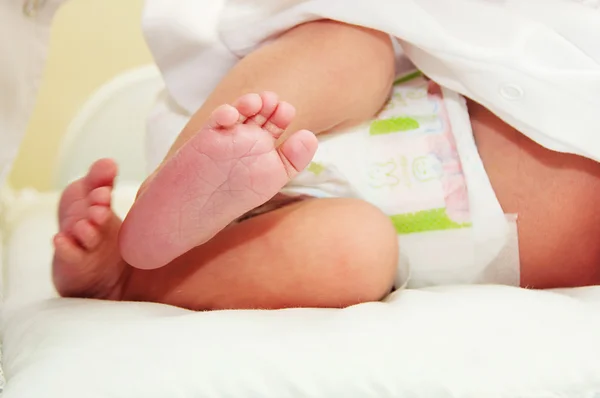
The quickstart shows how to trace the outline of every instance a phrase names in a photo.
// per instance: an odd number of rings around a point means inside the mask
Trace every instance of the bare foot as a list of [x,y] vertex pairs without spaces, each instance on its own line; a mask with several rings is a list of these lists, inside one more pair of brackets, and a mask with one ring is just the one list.
[[119,239],[121,254],[128,263],[137,268],[152,269],[163,266],[193,248],[207,241],[238,217],[268,201],[292,178],[309,164],[317,148],[317,140],[313,133],[303,130],[296,132],[277,147],[276,142],[292,121],[296,110],[289,104],[279,101],[274,93],[242,95],[233,105],[223,105],[215,110],[206,126],[192,138],[158,169],[139,196],[123,223]]
[[64,191],[59,204],[59,232],[54,239],[55,252],[53,263],[53,277],[56,288],[61,296],[109,299],[120,299],[121,287],[128,268],[120,255],[118,248],[118,232],[122,222],[111,209],[111,196],[113,184],[117,171],[115,163],[107,158],[94,163],[85,177],[70,184]]

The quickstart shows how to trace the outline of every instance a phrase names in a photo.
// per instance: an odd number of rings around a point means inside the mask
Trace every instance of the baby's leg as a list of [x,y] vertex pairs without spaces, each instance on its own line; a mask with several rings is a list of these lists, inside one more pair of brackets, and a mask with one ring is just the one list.
[[289,133],[305,128],[318,134],[332,129],[363,122],[374,116],[388,99],[395,76],[395,56],[391,40],[386,33],[328,20],[322,20],[301,25],[289,31],[245,57],[227,74],[207,100],[191,119],[178,138],[166,159],[170,158],[181,146],[202,129],[214,109],[224,103],[231,103],[243,94],[269,91],[277,93],[281,99],[294,105],[297,111],[296,117],[289,127]]
[[[385,34],[329,21],[320,21],[300,26],[242,60],[223,80],[201,109],[197,112],[184,130],[161,166],[146,183],[123,226],[120,245],[124,258],[135,267],[150,269],[162,266],[187,251],[205,242],[236,217],[268,200],[293,176],[290,170],[305,168],[314,152],[315,144],[305,131],[293,136],[284,135],[277,152],[275,140],[285,130],[293,134],[297,127],[312,129],[317,133],[339,126],[364,120],[374,115],[387,98],[394,76],[394,55],[390,39]],[[278,106],[272,95],[262,96],[262,105],[257,98],[236,104],[239,113],[251,123],[238,124],[231,118],[215,129],[215,116],[208,118],[214,108],[254,89],[274,90],[298,109],[298,117],[292,122],[288,104]],[[296,161],[282,155],[299,150],[306,146],[305,154],[295,153]],[[227,134],[216,133],[222,127],[226,127]],[[266,185],[259,193],[257,184]],[[283,166],[291,162],[292,168]]]
[[381,300],[391,290],[396,272],[398,256],[397,235],[388,218],[377,209],[364,202],[352,199],[316,199],[298,203],[247,220],[224,229],[211,240],[162,268],[148,271],[132,269],[128,284],[124,287],[123,300],[159,302],[196,310],[213,309],[273,309],[295,307],[344,307],[364,302]]
[[68,297],[83,297],[118,300],[137,300],[163,303],[194,309],[317,307],[342,307],[382,298],[392,288],[398,256],[396,233],[385,215],[366,203],[350,199],[310,200],[255,217],[222,230],[215,238],[164,267],[153,271],[145,271],[129,267],[119,255],[117,239],[121,222],[110,208],[110,193],[117,168],[111,161],[102,160],[95,163],[87,176],[71,184],[62,197],[59,213],[60,232],[56,236],[53,269],[55,285],[60,295]]
[[497,196],[505,212],[518,214],[518,229],[521,283],[523,287],[540,288],[573,287],[600,284],[600,212],[597,207],[600,194],[600,163],[571,154],[555,152],[544,148],[505,123],[481,105],[471,102],[469,108],[478,150]]
[[295,111],[291,105],[278,101],[275,93],[247,94],[234,102],[234,106],[224,105],[216,109],[205,127],[193,137],[168,161],[162,166],[138,197],[135,204],[124,221],[120,234],[121,254],[128,263],[142,269],[153,269],[163,266],[195,247],[205,243],[221,230],[237,218],[268,201],[301,170],[309,164],[317,148],[317,140],[312,132],[301,130],[290,136],[278,147],[274,144],[290,123]]

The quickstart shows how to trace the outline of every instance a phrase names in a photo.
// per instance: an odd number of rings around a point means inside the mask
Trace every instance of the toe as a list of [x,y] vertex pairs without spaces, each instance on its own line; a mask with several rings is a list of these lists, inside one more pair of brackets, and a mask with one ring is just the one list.
[[99,244],[101,240],[101,236],[99,230],[86,219],[84,219],[77,222],[73,227],[73,235],[83,248],[88,250],[92,250],[96,248]]
[[209,120],[208,124],[212,129],[219,128],[228,128],[233,126],[240,121],[240,112],[234,107],[230,105],[226,104],[217,108],[212,114]]
[[243,118],[243,121],[256,115],[260,112],[263,107],[263,103],[262,99],[260,95],[255,93],[247,94],[239,98],[233,103],[233,107],[235,107]]
[[271,92],[262,92],[260,96],[262,104],[260,111],[246,121],[246,123],[260,126],[262,127],[271,117],[277,108],[278,107],[279,99],[275,93]]
[[103,186],[108,186],[112,187],[114,183],[114,180],[117,174],[117,165],[113,160],[109,159],[100,159],[93,164],[90,168],[89,172],[85,178],[85,182],[87,186],[90,190]]
[[305,168],[306,168],[313,158],[318,146],[318,142],[316,136],[311,132],[307,130],[300,130],[289,137],[278,149],[283,163],[290,178],[292,178]]
[[111,187],[103,186],[105,187],[100,187],[93,190],[89,193],[88,198],[91,205],[99,205],[110,206],[112,189]]
[[109,219],[111,215],[111,211],[109,207],[102,205],[92,205],[88,210],[88,217],[91,222],[97,226],[105,226]]
[[85,251],[71,238],[65,234],[59,233],[54,237],[53,242],[55,250],[55,257],[61,262],[67,264],[79,264],[84,260],[85,256]]
[[264,124],[263,128],[271,133],[275,138],[279,138],[288,127],[294,117],[296,112],[294,107],[290,104],[285,102],[281,102],[268,120]]

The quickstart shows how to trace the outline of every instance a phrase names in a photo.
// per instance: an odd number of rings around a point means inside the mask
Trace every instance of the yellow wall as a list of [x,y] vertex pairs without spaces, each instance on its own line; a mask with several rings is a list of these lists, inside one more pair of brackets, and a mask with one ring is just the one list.
[[140,18],[143,0],[69,0],[58,12],[52,30],[49,57],[35,110],[29,125],[25,139],[11,177],[11,183],[16,188],[33,187],[42,191],[50,188],[53,167],[59,142],[69,123],[88,96],[98,87],[123,70],[151,62],[151,58],[142,37]]

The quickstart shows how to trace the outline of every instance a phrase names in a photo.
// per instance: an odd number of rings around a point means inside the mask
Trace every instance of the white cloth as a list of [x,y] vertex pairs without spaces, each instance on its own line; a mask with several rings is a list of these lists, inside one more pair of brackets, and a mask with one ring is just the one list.
[[360,0],[226,0],[219,27],[222,42],[217,41],[215,33],[205,31],[195,22],[202,14],[221,11],[223,1],[201,2],[194,0],[180,0],[175,8],[169,0],[153,0],[148,2],[145,23],[149,43],[164,74],[171,93],[178,104],[189,112],[196,110],[220,77],[236,62],[236,57],[244,56],[273,36],[306,21],[327,18],[378,29],[399,38],[408,57],[433,80],[484,105],[509,124],[549,149],[578,154],[600,162],[600,45],[600,6],[597,1],[553,0]]
[[[12,0],[8,1],[0,1],[0,273],[0,301],[4,300],[4,246],[5,208],[3,188],[24,136],[29,118],[32,113],[45,62],[52,18],[63,0]],[[4,387],[4,374],[0,368],[0,394]]]
[[[0,1],[0,189],[4,185],[11,167],[17,155],[28,121],[33,109],[37,92],[45,62],[52,18],[63,0],[12,0],[8,1]],[[0,202],[0,268],[3,274],[3,225],[4,211],[3,204]],[[0,368],[0,393],[4,386],[4,374]],[[0,287],[4,287],[2,278],[0,278]]]
[[20,144],[25,132],[27,123],[33,108],[45,61],[51,20],[62,0],[11,0],[9,1],[0,1],[0,185],[4,183],[10,168],[16,157]]
[[[47,0],[43,1],[31,0],[0,1],[0,189],[4,185],[26,130],[27,123],[32,112],[46,57],[51,20],[63,0]],[[2,231],[4,210],[0,202],[0,269],[3,269],[3,235]],[[0,368],[0,393],[4,386],[4,375]],[[3,287],[3,278],[0,278],[0,287]]]

